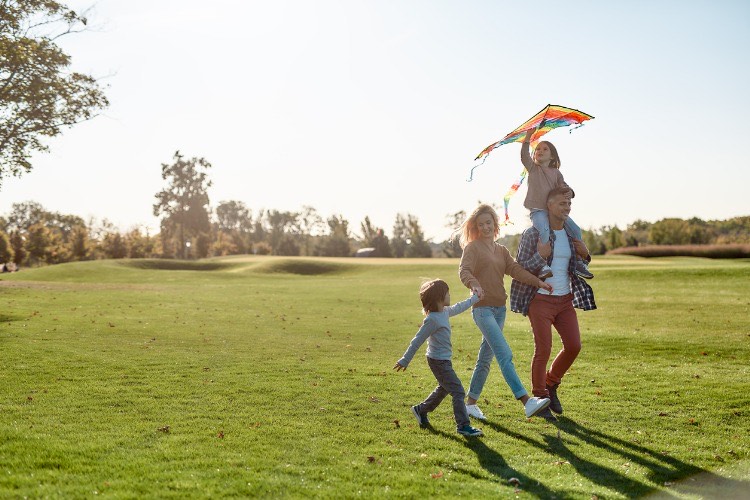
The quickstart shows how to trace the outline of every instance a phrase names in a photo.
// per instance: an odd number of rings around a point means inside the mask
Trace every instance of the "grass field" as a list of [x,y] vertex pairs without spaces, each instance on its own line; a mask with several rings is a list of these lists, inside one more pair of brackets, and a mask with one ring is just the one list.
[[[231,258],[198,262],[150,261],[103,261],[67,264],[0,275],[0,483],[1,498],[160,497],[418,497],[619,498],[652,494],[692,498],[739,497],[750,490],[750,261],[684,258],[644,259],[623,256],[598,258],[592,266],[598,310],[579,314],[584,349],[560,389],[566,415],[556,424],[524,418],[495,364],[480,402],[490,420],[480,425],[487,436],[468,440],[455,433],[449,399],[431,415],[433,429],[419,429],[408,408],[430,393],[435,382],[420,352],[404,374],[391,370],[422,321],[417,290],[424,278],[442,277],[450,284],[454,302],[466,296],[457,276],[457,260]],[[455,368],[467,386],[481,337],[468,312],[452,319]],[[521,378],[530,389],[529,366],[533,347],[527,319],[509,312],[505,331]]]

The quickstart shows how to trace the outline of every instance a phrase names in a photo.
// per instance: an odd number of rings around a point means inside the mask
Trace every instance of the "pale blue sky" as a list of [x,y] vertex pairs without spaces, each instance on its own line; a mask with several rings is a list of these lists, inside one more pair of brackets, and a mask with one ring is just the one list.
[[[122,231],[136,225],[159,227],[151,212],[155,193],[164,187],[159,168],[178,149],[187,156],[203,156],[212,163],[210,201],[239,200],[252,209],[297,210],[309,204],[325,217],[341,213],[356,233],[365,215],[389,234],[397,212],[417,215],[428,236],[442,242],[450,232],[444,227],[446,214],[474,208],[478,200],[498,203],[520,172],[519,144],[506,145],[494,151],[469,184],[466,180],[476,155],[549,103],[575,107],[596,117],[572,134],[561,128],[545,136],[559,148],[565,180],[577,191],[572,217],[584,228],[669,217],[720,219],[749,214],[750,159],[745,151],[750,130],[750,1],[579,1],[287,1],[101,0],[90,15],[97,30],[71,37],[63,42],[77,69],[103,77],[112,106],[102,116],[69,130],[51,142],[51,153],[34,156],[35,170],[19,179],[6,179],[0,192],[0,214],[8,213],[13,202],[34,200],[55,211],[112,220]],[[511,202],[512,234],[526,226],[525,186]],[[91,3],[75,1],[68,4],[78,9]]]

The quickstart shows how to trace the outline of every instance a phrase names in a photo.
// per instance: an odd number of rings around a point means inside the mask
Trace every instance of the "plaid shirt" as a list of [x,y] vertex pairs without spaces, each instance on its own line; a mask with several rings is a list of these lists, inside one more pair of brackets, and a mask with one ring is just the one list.
[[[539,231],[532,226],[523,232],[519,246],[516,259],[518,263],[531,273],[538,274],[543,266],[551,264],[555,243],[555,233],[551,231],[550,238],[552,253],[547,260],[541,257],[536,249],[539,241]],[[571,285],[573,296],[573,306],[580,309],[587,310],[597,309],[592,288],[581,278],[575,274],[576,258],[570,258],[568,272],[571,279]],[[525,284],[513,279],[511,284],[510,305],[513,312],[521,313],[526,317],[530,302],[536,294],[538,289],[533,286]],[[566,233],[572,256],[576,255],[572,237]]]

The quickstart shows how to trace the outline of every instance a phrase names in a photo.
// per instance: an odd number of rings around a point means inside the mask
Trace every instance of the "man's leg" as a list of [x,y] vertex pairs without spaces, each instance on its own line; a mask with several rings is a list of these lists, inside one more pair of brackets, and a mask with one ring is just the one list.
[[579,326],[576,313],[573,306],[572,298],[561,305],[554,319],[554,326],[561,338],[563,347],[554,360],[549,371],[546,375],[546,383],[551,386],[559,384],[562,378],[576,359],[581,349],[581,342]]
[[554,298],[543,295],[537,294],[532,300],[529,307],[528,314],[534,337],[534,353],[531,366],[532,390],[534,396],[539,397],[548,397],[548,393],[546,388],[547,372],[547,364],[550,357],[552,340],[551,329],[554,318],[555,307],[552,302]]

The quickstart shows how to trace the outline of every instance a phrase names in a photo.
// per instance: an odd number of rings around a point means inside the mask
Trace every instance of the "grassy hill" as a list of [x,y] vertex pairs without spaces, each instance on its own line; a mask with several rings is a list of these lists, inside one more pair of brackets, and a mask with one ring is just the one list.
[[[417,289],[425,278],[441,277],[450,284],[454,302],[464,297],[455,259],[404,260],[240,257],[191,262],[148,260],[83,262],[35,269],[0,276],[4,308],[0,313],[0,497],[221,497],[353,497],[498,496],[578,498],[631,497],[649,494],[732,494],[750,486],[750,261],[685,258],[644,259],[620,256],[598,258],[592,267],[599,310],[579,314],[584,348],[560,390],[566,413],[557,424],[525,419],[495,364],[480,402],[490,421],[480,425],[487,436],[470,440],[456,435],[448,400],[431,416],[433,430],[419,429],[408,408],[429,394],[435,382],[420,353],[404,374],[391,370],[422,321]],[[453,318],[454,366],[467,387],[481,338],[468,313]],[[526,317],[509,313],[505,331],[520,375],[530,390],[529,369],[533,343]]]

